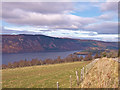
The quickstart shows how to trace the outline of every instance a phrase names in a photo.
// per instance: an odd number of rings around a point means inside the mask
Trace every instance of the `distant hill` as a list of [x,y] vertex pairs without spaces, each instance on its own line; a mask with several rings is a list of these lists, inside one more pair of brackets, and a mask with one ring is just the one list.
[[17,53],[30,52],[34,52],[51,51],[64,51],[75,50],[79,50],[96,49],[100,50],[103,49],[117,49],[117,43],[107,42],[91,40],[82,40],[78,39],[62,38],[58,38],[52,37],[41,35],[28,35],[22,34],[20,35],[2,35],[2,52],[5,53]]

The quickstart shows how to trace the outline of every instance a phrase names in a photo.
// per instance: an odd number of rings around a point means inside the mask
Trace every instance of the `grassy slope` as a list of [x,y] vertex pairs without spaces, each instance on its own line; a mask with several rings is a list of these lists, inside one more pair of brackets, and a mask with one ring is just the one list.
[[113,59],[104,58],[100,60],[99,60],[89,72],[86,76],[84,80],[81,85],[82,88],[117,88],[118,86],[118,62],[111,60]]
[[78,86],[76,84],[76,80],[75,71],[78,70],[79,72],[79,76],[80,74],[80,69],[85,65],[89,63],[90,62],[71,62],[73,63],[69,63],[57,64],[51,65],[35,66],[27,67],[11,69],[6,69],[2,71],[2,81],[3,79],[2,84],[3,88],[56,88],[56,82],[58,81],[61,89],[61,87],[64,88],[68,88],[70,86],[69,79],[70,75],[72,75],[72,78],[73,82],[72,80],[73,87],[74,87]]

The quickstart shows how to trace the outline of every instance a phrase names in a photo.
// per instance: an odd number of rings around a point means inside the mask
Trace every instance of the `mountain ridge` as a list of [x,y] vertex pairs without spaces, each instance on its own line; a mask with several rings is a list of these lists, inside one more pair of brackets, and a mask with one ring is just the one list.
[[83,40],[79,39],[63,38],[53,37],[42,35],[23,34],[18,34],[20,35],[2,35],[2,52],[5,53],[16,53],[31,52],[35,52],[52,51],[64,51],[79,50],[96,49],[117,49],[117,43],[113,42],[108,42],[93,40]]

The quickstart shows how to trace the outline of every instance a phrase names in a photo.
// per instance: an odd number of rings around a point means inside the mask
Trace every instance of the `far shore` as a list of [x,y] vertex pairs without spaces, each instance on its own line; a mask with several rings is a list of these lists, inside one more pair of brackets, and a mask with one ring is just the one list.
[[76,52],[73,54],[82,55],[88,55],[90,53],[88,52]]

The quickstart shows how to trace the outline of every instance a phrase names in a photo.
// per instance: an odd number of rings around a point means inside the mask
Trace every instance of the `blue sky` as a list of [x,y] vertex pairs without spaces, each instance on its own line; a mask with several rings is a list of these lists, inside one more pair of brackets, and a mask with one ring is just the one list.
[[101,12],[99,7],[97,7],[97,3],[98,5],[102,2],[93,2],[95,3],[87,2],[78,2],[80,3],[75,3],[75,8],[76,8],[75,12],[71,13],[72,14],[79,16],[86,17],[91,17],[100,16],[102,12]]
[[79,39],[90,39],[95,40],[108,41],[113,42],[118,40],[118,30],[117,25],[118,19],[117,10],[118,6],[117,2],[78,2],[59,2],[55,3],[51,2],[46,3],[36,2],[38,3],[30,2],[15,2],[11,3],[9,2],[5,3],[6,2],[2,3],[2,34],[41,34],[54,37],[63,37]]

